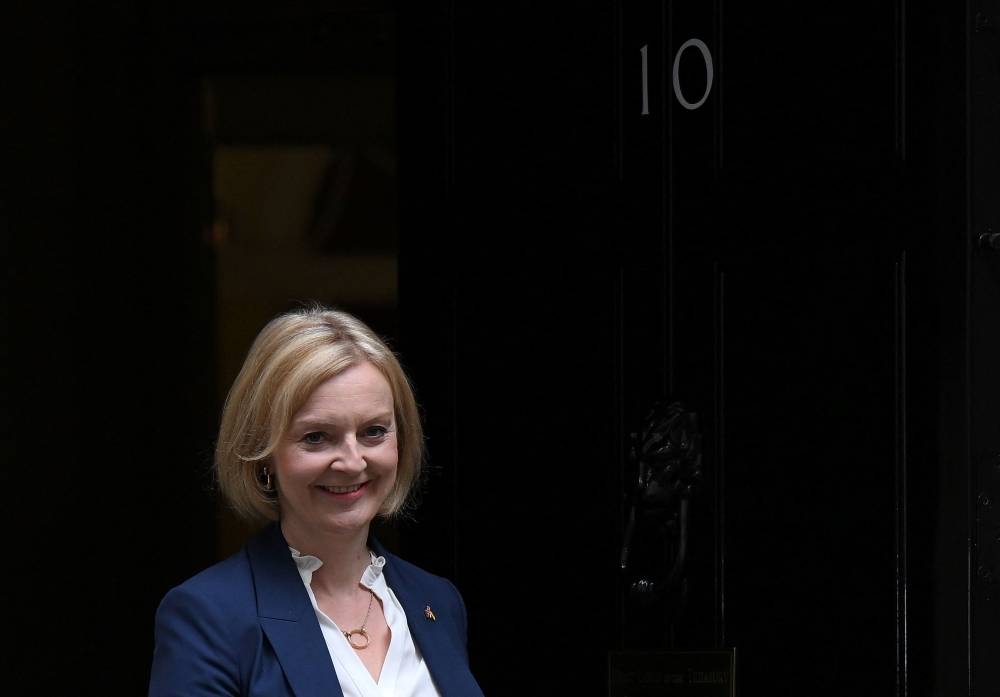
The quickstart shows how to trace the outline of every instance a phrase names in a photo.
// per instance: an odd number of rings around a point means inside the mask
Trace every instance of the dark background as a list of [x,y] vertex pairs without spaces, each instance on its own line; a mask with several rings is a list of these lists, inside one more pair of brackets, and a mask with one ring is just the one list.
[[[429,456],[427,490],[417,517],[383,533],[403,555],[457,581],[469,605],[471,661],[487,695],[607,695],[609,651],[736,648],[738,695],[996,695],[1000,630],[996,592],[1000,531],[997,512],[1000,256],[978,242],[997,228],[998,7],[995,2],[802,3],[619,2],[566,6],[292,2],[276,6],[142,2],[49,5],[20,10],[7,24],[14,37],[5,125],[3,349],[6,626],[15,650],[1,653],[11,693],[135,695],[146,691],[155,605],[169,587],[236,548],[246,532],[218,506],[208,469],[221,397],[255,330],[273,313],[309,296],[356,311],[398,347],[426,414]],[[618,564],[633,463],[627,445],[654,400],[678,399],[699,416],[705,477],[693,494],[686,602],[677,614],[637,610]],[[690,37],[703,40],[713,59],[712,85],[696,50],[679,51]],[[646,46],[648,113],[642,114],[640,47]],[[281,234],[306,198],[309,224]],[[682,96],[701,107],[685,110],[672,86],[675,61]],[[296,198],[299,176],[314,193]]]

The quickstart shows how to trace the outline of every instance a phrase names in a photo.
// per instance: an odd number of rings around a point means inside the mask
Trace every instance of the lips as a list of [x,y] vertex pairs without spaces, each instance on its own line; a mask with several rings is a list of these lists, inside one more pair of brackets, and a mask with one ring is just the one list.
[[342,486],[320,486],[318,487],[330,493],[337,494],[348,494],[356,492],[362,488],[363,484],[354,484],[356,485]]

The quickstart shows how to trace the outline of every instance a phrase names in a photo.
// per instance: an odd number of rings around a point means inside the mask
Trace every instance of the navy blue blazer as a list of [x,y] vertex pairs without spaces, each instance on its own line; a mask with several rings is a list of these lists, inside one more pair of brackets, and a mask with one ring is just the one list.
[[[149,697],[253,696],[268,697],[343,697],[340,685],[314,610],[279,526],[273,522],[246,543],[239,552],[203,571],[167,592],[157,609]],[[387,552],[375,539],[370,541],[372,550],[387,559],[383,574],[404,609],[410,632],[442,697],[482,697],[482,692],[470,670],[468,661],[466,611],[461,595],[452,582],[421,569]],[[429,606],[437,619],[425,617],[425,607]]]

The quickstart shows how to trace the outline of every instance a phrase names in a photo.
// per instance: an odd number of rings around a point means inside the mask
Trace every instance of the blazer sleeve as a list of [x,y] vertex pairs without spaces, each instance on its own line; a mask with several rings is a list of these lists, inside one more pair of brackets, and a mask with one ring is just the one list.
[[182,584],[168,592],[160,603],[155,615],[154,646],[148,697],[203,697],[238,696],[240,692],[239,656],[232,629],[228,627],[233,618],[226,619],[220,604]]

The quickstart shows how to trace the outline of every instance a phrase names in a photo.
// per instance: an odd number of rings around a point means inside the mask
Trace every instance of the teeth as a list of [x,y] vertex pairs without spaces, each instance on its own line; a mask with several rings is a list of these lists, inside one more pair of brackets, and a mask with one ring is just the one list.
[[362,485],[354,485],[350,486],[327,486],[321,487],[330,492],[338,494],[351,493],[360,489]]

